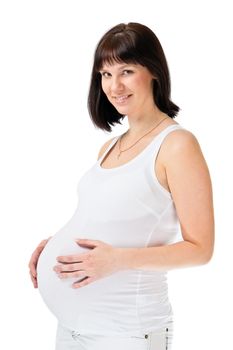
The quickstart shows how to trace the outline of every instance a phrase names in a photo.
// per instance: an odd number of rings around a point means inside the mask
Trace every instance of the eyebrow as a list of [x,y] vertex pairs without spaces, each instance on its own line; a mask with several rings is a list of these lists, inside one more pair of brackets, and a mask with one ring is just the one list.
[[[123,64],[119,66],[118,70],[120,70],[127,67],[135,65],[133,64],[129,64],[131,63],[127,64]],[[102,71],[108,70],[108,69],[103,67],[99,70]]]

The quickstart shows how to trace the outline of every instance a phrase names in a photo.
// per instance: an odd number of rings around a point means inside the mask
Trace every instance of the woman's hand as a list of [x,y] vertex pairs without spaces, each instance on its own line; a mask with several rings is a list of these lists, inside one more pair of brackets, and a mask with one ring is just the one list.
[[80,281],[74,282],[72,286],[73,288],[77,288],[82,287],[91,283],[99,279],[109,275],[120,270],[121,269],[120,262],[120,256],[121,248],[115,248],[108,244],[98,240],[79,239],[75,242],[81,246],[86,247],[91,249],[90,251],[76,255],[62,256],[57,257],[57,261],[61,264],[54,266],[54,271],[57,272],[59,278],[64,278],[85,277]]
[[44,248],[47,243],[52,236],[51,235],[48,239],[42,240],[35,250],[33,252],[28,265],[31,279],[34,286],[34,288],[38,288],[37,279],[37,273],[36,269],[38,260],[40,255]]

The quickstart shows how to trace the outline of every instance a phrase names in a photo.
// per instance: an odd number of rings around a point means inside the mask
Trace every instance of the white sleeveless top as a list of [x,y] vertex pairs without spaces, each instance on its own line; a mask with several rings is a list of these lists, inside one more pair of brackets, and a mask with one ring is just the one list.
[[85,334],[126,335],[135,335],[156,330],[172,319],[172,310],[168,297],[168,292],[166,271],[123,270],[101,279],[79,289],[71,289],[71,284],[79,278],[59,280],[52,267],[57,264],[56,257],[60,255],[67,255],[82,252],[88,250],[77,245],[73,240],[80,238],[97,239],[117,247],[147,247],[170,244],[177,241],[180,233],[180,226],[171,194],[159,183],[155,175],[154,166],[157,154],[164,139],[172,130],[183,129],[179,124],[169,126],[157,135],[153,139],[140,154],[125,164],[114,168],[106,169],[100,165],[105,156],[120,136],[115,137],[100,159],[82,176],[78,184],[78,206],[68,223],[49,240],[39,259],[37,268],[39,290],[46,304],[62,325]]

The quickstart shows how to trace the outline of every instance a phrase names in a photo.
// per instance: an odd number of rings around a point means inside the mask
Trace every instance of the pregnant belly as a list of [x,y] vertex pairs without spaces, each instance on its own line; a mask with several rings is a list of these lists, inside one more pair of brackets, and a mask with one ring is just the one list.
[[[111,308],[119,303],[118,297],[119,287],[122,286],[124,279],[128,284],[128,276],[123,277],[121,273],[115,273],[115,274],[96,281],[84,287],[76,289],[72,288],[72,284],[76,281],[83,279],[83,277],[60,279],[52,268],[58,264],[56,257],[63,255],[69,255],[78,254],[91,250],[88,248],[81,247],[74,241],[78,238],[102,239],[107,242],[107,235],[102,234],[99,238],[97,234],[78,234],[77,232],[88,231],[78,228],[77,222],[71,222],[58,232],[48,241],[39,258],[37,266],[37,272],[38,288],[42,298],[49,309],[60,322],[68,327],[73,328],[77,327],[79,316],[83,315],[101,314],[103,305],[107,308],[107,304]],[[122,290],[121,297],[122,299]]]
[[81,310],[83,299],[81,289],[73,289],[72,286],[73,282],[83,278],[78,277],[74,278],[60,279],[52,268],[58,264],[56,257],[63,255],[70,255],[82,253],[90,249],[80,247],[75,241],[76,236],[68,236],[65,229],[64,232],[60,231],[51,238],[40,255],[37,266],[38,282],[38,289],[44,301],[48,307],[54,314],[57,318],[66,317],[75,312],[75,307],[77,312]]
[[[137,289],[138,277],[138,271],[120,271],[104,278],[95,281],[81,288],[76,289],[72,288],[72,284],[76,281],[84,278],[82,277],[60,279],[52,268],[58,264],[56,257],[63,255],[69,255],[78,254],[91,250],[88,248],[81,247],[74,241],[78,238],[86,238],[105,242],[117,247],[125,247],[133,245],[131,242],[137,241],[137,246],[143,246],[145,237],[139,232],[132,231],[126,232],[124,223],[120,226],[115,223],[106,225],[106,222],[97,222],[88,218],[87,222],[81,219],[78,211],[69,222],[49,240],[41,254],[37,266],[37,271],[38,289],[46,305],[59,321],[68,327],[75,328],[78,323],[78,319],[85,316],[89,323],[94,314],[103,315],[104,309],[106,313],[114,315],[119,312],[119,308],[122,308],[122,313],[134,305],[134,294]],[[133,237],[129,237],[131,233]]]

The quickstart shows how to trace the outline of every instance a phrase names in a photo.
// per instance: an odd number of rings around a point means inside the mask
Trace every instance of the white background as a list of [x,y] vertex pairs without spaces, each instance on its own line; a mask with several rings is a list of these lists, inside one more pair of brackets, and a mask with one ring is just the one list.
[[182,109],[176,119],[180,124],[194,133],[198,139],[208,164],[213,182],[216,223],[216,242],[214,256],[210,263],[204,266],[171,271],[169,275],[171,300],[175,315],[175,334],[173,350],[231,349],[232,313],[232,221],[232,171],[230,167],[232,160],[232,49],[230,1],[121,1],[77,1],[70,0],[12,1],[0,1],[0,111],[1,121],[0,136],[1,168],[0,194],[1,232],[1,293],[0,304],[1,329],[0,348],[5,349],[53,349],[56,326],[56,320],[44,304],[37,290],[33,289],[28,272],[28,261],[33,250],[42,239],[55,234],[69,219],[75,210],[77,202],[77,184],[84,171],[95,162],[100,148],[108,139],[125,131],[128,127],[126,119],[122,126],[116,126],[111,134],[94,128],[88,114],[86,104],[94,48],[101,36],[111,27],[121,22],[137,21],[149,26],[158,36],[167,57],[172,81],[172,100]]

